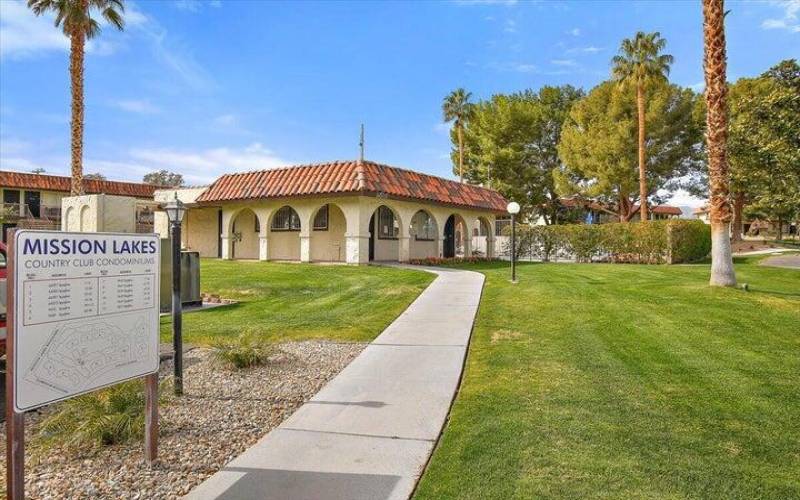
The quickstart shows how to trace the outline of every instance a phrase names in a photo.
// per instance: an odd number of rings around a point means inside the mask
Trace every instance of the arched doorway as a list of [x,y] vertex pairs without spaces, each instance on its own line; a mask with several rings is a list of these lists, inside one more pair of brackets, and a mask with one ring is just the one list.
[[477,255],[490,256],[491,252],[490,245],[492,237],[491,232],[491,225],[484,217],[478,217],[474,222],[472,237],[472,243],[471,247],[473,252],[477,252]]
[[465,255],[466,247],[465,241],[467,233],[467,226],[462,217],[456,214],[452,214],[446,221],[444,229],[444,236],[443,255],[446,259]]
[[421,259],[438,256],[438,228],[435,219],[430,213],[425,210],[419,210],[413,215],[410,225],[409,258],[414,259]]
[[373,213],[370,219],[369,228],[370,235],[369,244],[369,261],[395,261],[399,260],[399,250],[400,220],[398,215],[390,208],[384,205],[380,205]]
[[319,208],[312,217],[311,238],[310,245],[312,262],[346,262],[346,244],[345,240],[346,226],[346,219],[342,210],[336,204],[326,204]]
[[270,224],[268,250],[270,260],[300,261],[300,236],[301,224],[299,214],[291,207],[287,205],[277,210],[271,217]]
[[232,259],[257,259],[259,256],[259,244],[260,222],[255,213],[249,209],[242,209],[235,217],[231,224],[232,254]]

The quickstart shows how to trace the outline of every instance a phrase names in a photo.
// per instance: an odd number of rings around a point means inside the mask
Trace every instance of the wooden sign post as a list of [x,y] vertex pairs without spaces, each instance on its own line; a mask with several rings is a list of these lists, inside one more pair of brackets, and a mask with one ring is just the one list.
[[145,456],[150,465],[156,460],[158,443],[159,291],[160,244],[156,234],[70,233],[53,231],[11,230],[8,234],[7,287],[7,333],[6,416],[7,438],[7,499],[22,500],[24,496],[24,415],[27,411],[129,380],[143,377],[145,384]]

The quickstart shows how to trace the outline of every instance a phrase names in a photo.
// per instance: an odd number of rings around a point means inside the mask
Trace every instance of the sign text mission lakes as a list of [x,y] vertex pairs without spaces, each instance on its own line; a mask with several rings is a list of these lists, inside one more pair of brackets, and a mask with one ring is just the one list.
[[144,241],[133,239],[76,239],[52,237],[25,240],[22,250],[23,255],[77,255],[106,254],[110,253],[119,255],[142,254],[155,254],[158,250],[156,241]]

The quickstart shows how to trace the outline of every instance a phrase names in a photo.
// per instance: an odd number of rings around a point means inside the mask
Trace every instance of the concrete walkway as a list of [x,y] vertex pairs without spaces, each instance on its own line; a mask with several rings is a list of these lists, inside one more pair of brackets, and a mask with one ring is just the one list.
[[769,257],[761,261],[760,264],[766,266],[787,268],[794,269],[800,269],[800,254],[793,254],[789,255],[784,255]]
[[[307,403],[280,425],[189,494],[189,499],[373,500],[409,498],[425,466],[441,431],[459,383],[467,347],[481,295],[484,278],[480,273],[430,268],[438,277],[408,308],[348,366]],[[220,436],[220,445],[224,447],[224,436]]]

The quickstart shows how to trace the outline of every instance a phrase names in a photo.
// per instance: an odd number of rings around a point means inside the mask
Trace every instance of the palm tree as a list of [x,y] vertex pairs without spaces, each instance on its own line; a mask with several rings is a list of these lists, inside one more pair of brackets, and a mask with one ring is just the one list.
[[458,88],[444,98],[442,107],[443,115],[443,120],[447,123],[453,121],[457,134],[459,150],[459,174],[460,180],[463,184],[463,158],[464,154],[463,135],[464,125],[468,122],[473,110],[472,105],[469,101],[472,94],[466,91],[462,88]]
[[645,157],[645,142],[646,138],[645,119],[645,92],[647,84],[655,81],[666,80],[674,60],[673,56],[666,54],[661,54],[666,45],[666,40],[657,32],[649,33],[637,32],[633,39],[624,39],[621,44],[619,54],[612,58],[612,77],[622,85],[633,85],[636,89],[636,93],[638,117],[638,152],[640,199],[640,221],[648,221],[647,206],[647,200],[648,194],[646,176]]
[[710,281],[711,286],[736,286],[736,279],[732,259],[730,237],[730,224],[732,213],[729,199],[730,191],[729,187],[730,179],[727,157],[727,139],[728,133],[727,112],[726,45],[724,27],[724,0],[703,0],[704,32],[704,60],[706,112],[706,137],[708,156],[710,195],[710,218],[712,234],[712,261]]
[[28,0],[28,6],[37,16],[49,12],[55,13],[55,25],[61,27],[65,35],[69,37],[71,42],[70,55],[71,107],[71,196],[83,195],[82,153],[83,147],[84,115],[83,89],[84,77],[84,57],[85,41],[96,36],[100,30],[99,22],[91,17],[91,10],[96,8],[109,24],[120,30],[125,26],[122,16],[124,9],[123,0]]

